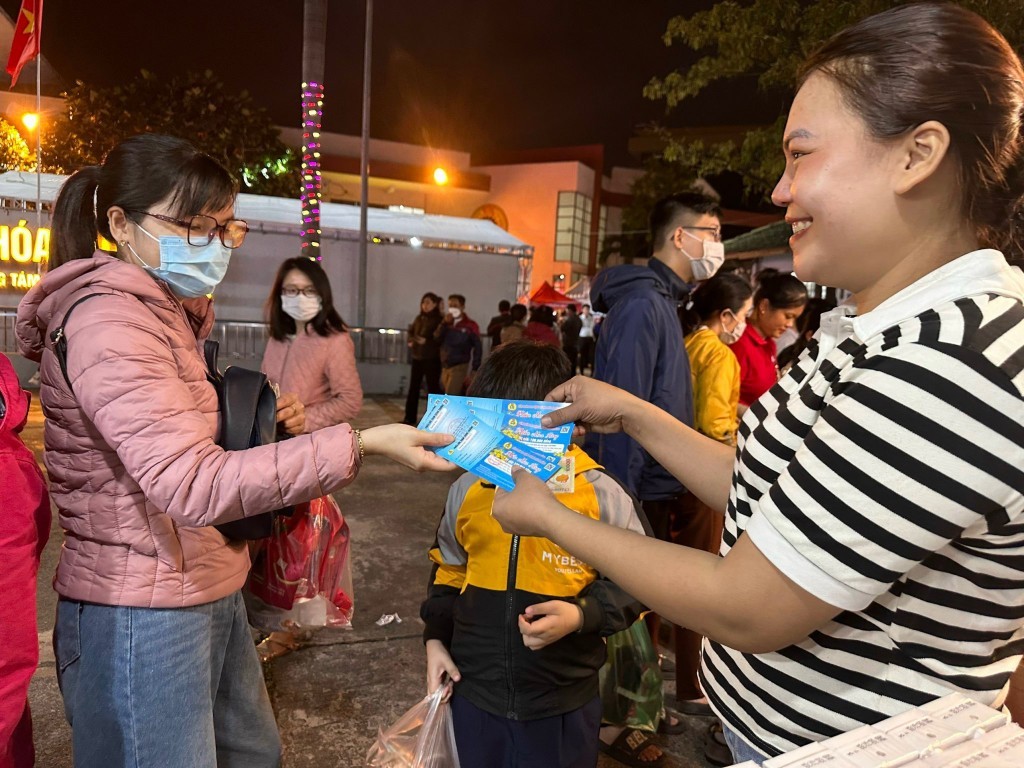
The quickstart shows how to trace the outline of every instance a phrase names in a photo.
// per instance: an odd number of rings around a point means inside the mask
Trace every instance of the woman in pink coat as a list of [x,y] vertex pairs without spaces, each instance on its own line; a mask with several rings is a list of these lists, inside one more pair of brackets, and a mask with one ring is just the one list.
[[[301,502],[335,491],[355,479],[364,455],[382,454],[416,469],[442,469],[450,466],[423,448],[452,438],[431,436],[400,424],[357,432],[345,423],[305,434],[303,405],[293,396],[279,399],[279,419],[296,437],[277,444],[228,453],[217,445],[218,399],[207,375],[202,349],[213,322],[211,294],[225,274],[232,250],[243,244],[248,226],[234,217],[235,182],[222,166],[181,139],[146,133],[115,146],[102,165],[78,170],[63,186],[54,207],[50,270],[20,303],[17,330],[21,353],[41,363],[41,399],[46,420],[45,461],[65,538],[54,583],[60,597],[54,635],[58,679],[72,731],[75,767],[279,766],[281,745],[239,592],[250,568],[246,542],[227,540],[213,525]],[[55,330],[62,327],[67,347],[65,371],[53,351]],[[118,245],[114,254],[95,250],[97,234]]]
[[[271,337],[267,343],[261,370],[285,392],[295,393],[305,406],[305,431],[310,432],[331,425],[349,422],[358,415],[362,404],[362,390],[356,364],[355,349],[347,327],[335,308],[329,279],[318,263],[308,258],[299,257],[286,259],[278,270],[267,303],[267,316]],[[300,634],[287,630],[272,631],[257,647],[261,660],[268,661],[299,648]],[[257,614],[263,613],[264,606],[258,606]],[[247,601],[256,599],[248,594]],[[285,616],[276,618],[275,625]]]

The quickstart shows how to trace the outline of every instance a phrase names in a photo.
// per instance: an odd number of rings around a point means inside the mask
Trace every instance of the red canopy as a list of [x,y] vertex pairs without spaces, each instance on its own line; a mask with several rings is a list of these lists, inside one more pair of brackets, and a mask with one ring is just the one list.
[[542,305],[564,307],[577,302],[552,287],[546,280],[542,285],[529,296],[529,301],[531,305]]

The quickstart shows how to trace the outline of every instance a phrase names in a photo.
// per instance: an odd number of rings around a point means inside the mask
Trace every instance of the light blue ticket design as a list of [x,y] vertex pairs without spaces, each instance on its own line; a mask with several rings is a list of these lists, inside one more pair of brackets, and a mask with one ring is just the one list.
[[510,472],[514,466],[521,466],[545,482],[559,469],[558,457],[535,448],[500,432],[480,416],[485,410],[474,411],[466,407],[463,400],[441,396],[428,403],[427,411],[418,427],[426,431],[450,433],[456,438],[449,445],[431,449],[438,455],[449,460],[486,481],[508,490],[515,488]]
[[542,401],[508,400],[437,395],[428,395],[428,414],[433,404],[443,399],[453,403],[460,403],[475,414],[484,423],[505,435],[546,453],[560,455],[568,451],[574,427],[572,422],[553,428],[546,428],[541,425],[541,418],[548,413],[566,406],[568,404]]

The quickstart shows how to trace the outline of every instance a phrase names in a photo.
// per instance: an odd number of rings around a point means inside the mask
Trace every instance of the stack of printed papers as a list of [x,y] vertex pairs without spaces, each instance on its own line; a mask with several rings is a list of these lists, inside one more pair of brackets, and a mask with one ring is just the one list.
[[544,415],[568,404],[525,400],[506,400],[439,395],[429,395],[427,413],[418,425],[420,429],[436,433],[451,433],[455,438],[451,444],[431,450],[484,480],[507,490],[515,488],[511,474],[513,467],[522,467],[546,483],[556,475],[571,474],[563,456],[568,451],[574,426],[571,422],[552,429],[544,428],[539,421]]
[[[1010,721],[1009,715],[975,701],[959,693],[954,693],[870,726],[865,726],[821,742],[811,744],[763,762],[764,768],[910,768],[1019,768],[1024,765],[1024,730]],[[755,765],[748,761],[732,768],[747,768]]]

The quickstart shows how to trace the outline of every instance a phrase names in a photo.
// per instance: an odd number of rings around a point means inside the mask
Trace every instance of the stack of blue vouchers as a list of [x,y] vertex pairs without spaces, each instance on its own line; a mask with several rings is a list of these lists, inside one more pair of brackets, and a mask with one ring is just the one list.
[[511,474],[513,466],[520,466],[547,483],[557,472],[560,479],[571,480],[572,470],[563,456],[568,451],[574,426],[572,422],[548,430],[541,425],[541,417],[568,404],[538,401],[473,398],[431,394],[428,399],[428,409],[418,426],[424,431],[453,434],[455,438],[449,445],[430,449],[489,483],[507,490],[515,488]]

